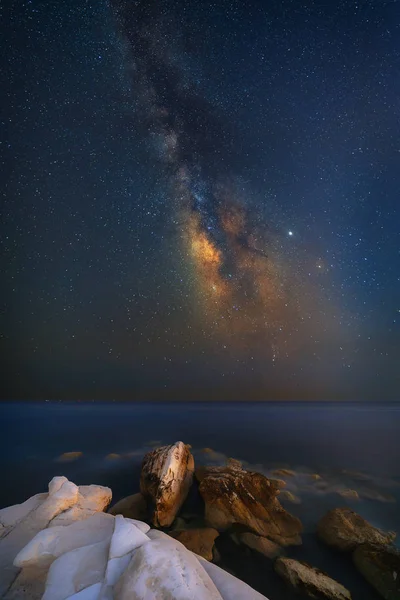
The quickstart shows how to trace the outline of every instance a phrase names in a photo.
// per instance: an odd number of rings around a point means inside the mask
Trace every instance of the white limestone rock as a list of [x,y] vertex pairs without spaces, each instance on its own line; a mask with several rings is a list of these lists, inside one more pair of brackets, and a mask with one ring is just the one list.
[[49,492],[5,512],[5,522],[14,524],[8,526],[8,533],[0,542],[0,562],[4,567],[0,572],[0,597],[4,600],[142,600],[158,600],[163,597],[172,600],[261,600],[265,598],[234,577],[186,549],[180,542],[157,530],[152,530],[143,522],[101,512],[92,514],[111,499],[111,491],[100,486],[76,486],[63,477],[56,477],[49,483]]
[[114,532],[112,536],[109,555],[109,559],[120,558],[133,550],[141,546],[149,540],[148,536],[144,533],[134,524],[127,521],[120,514],[113,518],[115,521]]
[[114,588],[114,598],[120,600],[132,600],[133,598],[151,600],[156,600],[160,598],[168,598],[172,600],[223,600],[214,584],[195,556],[181,545],[172,544],[163,539],[153,539],[151,543],[145,544],[136,550],[129,565]]
[[127,518],[125,516],[125,521],[132,523],[144,533],[147,534],[150,530],[150,526],[146,523],[135,519]]
[[16,522],[15,526],[11,527],[5,536],[0,539],[0,597],[2,597],[8,590],[19,572],[19,568],[13,565],[13,560],[23,547],[25,547],[36,534],[47,527],[49,521],[61,512],[71,507],[76,503],[78,496],[78,487],[68,480],[62,481],[60,486],[54,485],[54,479],[49,485],[49,493],[45,499],[32,510],[22,519]]
[[[267,600],[264,596],[243,582],[224,570],[200,556],[195,555],[199,562],[215,585],[220,595],[223,600]],[[166,544],[169,541],[172,546],[184,548],[182,544],[161,531],[155,530],[151,530],[147,535],[153,540],[165,540]]]
[[73,595],[69,596],[67,600],[98,600],[101,588],[101,583],[96,583]]
[[45,529],[38,533],[18,554],[14,560],[14,565],[20,567],[36,566],[39,567],[49,567],[54,560],[63,554],[70,551],[90,544],[94,544],[103,541],[110,541],[114,530],[114,517],[105,513],[96,513],[82,521],[77,521],[68,526],[58,526]]
[[48,493],[41,493],[33,496],[21,504],[14,505],[0,510],[0,524],[5,528],[13,526],[18,522],[28,515],[31,511],[35,509],[48,497]]
[[99,543],[82,547],[63,554],[53,562],[49,570],[47,579],[45,592],[42,600],[65,600],[84,589],[97,583],[101,584],[104,578],[107,564],[109,547],[109,542],[99,542]]
[[8,592],[3,597],[2,595],[3,600],[20,600],[24,599],[35,600],[41,600],[44,593],[48,570],[48,567],[35,567],[37,566],[24,568],[20,571]]
[[82,520],[98,512],[104,511],[111,502],[112,492],[110,488],[97,485],[91,485],[87,486],[79,486],[77,501],[70,509],[60,514],[52,520],[49,527],[69,525],[75,521]]

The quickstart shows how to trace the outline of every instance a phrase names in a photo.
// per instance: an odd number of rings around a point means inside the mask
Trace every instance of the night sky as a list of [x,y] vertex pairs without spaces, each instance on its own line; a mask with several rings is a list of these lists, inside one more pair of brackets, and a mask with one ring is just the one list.
[[400,353],[400,2],[379,0],[278,0],[136,0],[24,0],[2,7],[3,45],[1,54],[2,126],[2,341],[3,399],[230,400],[313,399],[398,400]]

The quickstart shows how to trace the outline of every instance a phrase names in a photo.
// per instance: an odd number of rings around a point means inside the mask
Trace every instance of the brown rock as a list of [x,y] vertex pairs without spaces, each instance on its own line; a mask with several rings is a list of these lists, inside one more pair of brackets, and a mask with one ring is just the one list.
[[274,484],[280,489],[284,488],[287,484],[284,480],[280,479],[270,479],[270,481]]
[[359,495],[357,491],[352,489],[340,489],[342,490],[337,490],[337,493],[344,498],[355,500],[359,500]]
[[400,552],[393,548],[389,547],[361,545],[357,547],[353,554],[353,559],[357,568],[365,578],[385,600],[400,600]]
[[180,530],[182,531],[177,530],[169,533],[170,536],[176,539],[180,542],[189,550],[201,556],[211,562],[213,559],[213,551],[215,539],[219,536],[218,531],[212,528],[198,528],[200,529]]
[[228,468],[237,469],[241,470],[242,468],[242,464],[239,460],[232,458],[228,458],[227,463]]
[[200,483],[199,490],[205,502],[205,518],[210,526],[222,531],[235,523],[244,525],[256,534],[267,537],[281,545],[301,544],[300,534],[302,527],[300,520],[284,510],[277,498],[278,486],[261,474],[227,466],[228,467],[200,467],[196,472],[196,476]]
[[273,559],[280,555],[282,551],[281,547],[270,540],[267,539],[249,532],[239,534],[239,538],[240,542],[244,544],[250,548],[262,554],[268,558]]
[[381,545],[386,545],[392,542],[396,538],[396,533],[390,532],[386,533],[374,527],[359,515],[353,511],[347,508],[340,508],[329,511],[319,522],[317,528],[317,532],[320,539],[329,545],[343,551],[352,551],[359,545],[364,543]]
[[312,598],[323,600],[350,600],[351,596],[350,592],[340,584],[321,571],[303,562],[288,558],[278,558],[274,565],[274,570],[296,590],[305,594]]
[[142,520],[146,520],[147,512],[147,508],[145,499],[141,493],[138,493],[124,498],[120,500],[107,511],[111,514],[115,515],[119,514],[125,516],[123,517],[144,521]]
[[170,526],[187,495],[192,482],[194,469],[194,459],[188,447],[182,442],[176,442],[175,444],[158,448],[146,454],[143,460],[140,483],[141,492],[147,501],[151,502],[154,506],[152,521],[155,526]]
[[83,456],[83,452],[79,451],[73,451],[69,452],[66,452],[59,456],[56,460],[63,463],[70,462],[77,460]]
[[271,473],[277,477],[291,477],[295,475],[295,473],[293,470],[281,468],[282,469],[276,469]]
[[301,504],[301,499],[297,496],[291,492],[287,490],[281,490],[278,498],[286,500],[291,503],[294,504]]

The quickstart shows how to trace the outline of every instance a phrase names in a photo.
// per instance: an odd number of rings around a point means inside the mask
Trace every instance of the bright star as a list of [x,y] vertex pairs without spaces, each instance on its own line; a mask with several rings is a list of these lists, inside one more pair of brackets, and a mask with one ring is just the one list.
[[288,233],[289,236],[293,236],[293,231],[289,230]]

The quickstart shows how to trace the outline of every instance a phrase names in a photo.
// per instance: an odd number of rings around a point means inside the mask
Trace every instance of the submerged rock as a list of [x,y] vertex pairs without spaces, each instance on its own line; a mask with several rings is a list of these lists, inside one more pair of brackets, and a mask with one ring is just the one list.
[[69,452],[66,452],[59,456],[56,460],[63,463],[70,462],[77,460],[83,456],[83,452],[79,451],[73,451]]
[[242,524],[255,533],[262,536],[267,537],[281,545],[301,544],[300,534],[302,527],[300,520],[285,510],[277,500],[278,486],[261,474],[227,466],[228,467],[201,467],[196,472],[196,476],[200,484],[199,491],[205,503],[205,518],[209,525],[220,531],[224,531],[233,524]]
[[352,500],[359,500],[359,495],[357,491],[356,490],[345,488],[347,489],[341,489],[337,490],[337,494],[344,498]]
[[305,594],[312,598],[334,600],[351,600],[351,593],[343,586],[321,571],[305,563],[289,558],[278,558],[274,565],[274,570],[296,590]]
[[176,442],[175,444],[158,448],[146,454],[143,460],[140,483],[141,494],[154,505],[154,511],[152,517],[152,521],[155,526],[170,526],[186,497],[193,480],[194,460],[188,446],[181,442]]
[[124,498],[120,500],[108,510],[108,513],[112,515],[116,515],[120,514],[127,518],[142,520],[146,519],[147,513],[147,507],[145,499],[141,493],[137,493],[130,496]]
[[215,540],[219,535],[218,531],[212,528],[196,528],[198,529],[179,530],[171,531],[169,535],[180,542],[189,550],[201,556],[207,560],[212,561],[213,559],[213,551]]
[[295,476],[295,471],[289,469],[281,468],[279,469],[275,469],[272,473],[274,476],[279,477],[290,477]]
[[340,508],[329,511],[319,522],[317,528],[317,532],[320,539],[330,546],[342,551],[351,551],[361,544],[375,544],[383,546],[389,544],[395,539],[396,535],[394,532],[385,532],[374,527],[359,515],[352,510],[347,508]]
[[288,490],[284,490],[280,492],[279,497],[279,498],[287,501],[293,504],[301,504],[301,499],[297,496]]
[[282,549],[280,546],[268,539],[254,534],[249,532],[244,532],[238,536],[241,543],[242,543],[251,549],[256,551],[270,559],[274,559],[282,553]]
[[357,568],[365,578],[385,600],[400,600],[400,552],[394,548],[378,546],[361,545],[357,547],[353,554],[353,559]]

